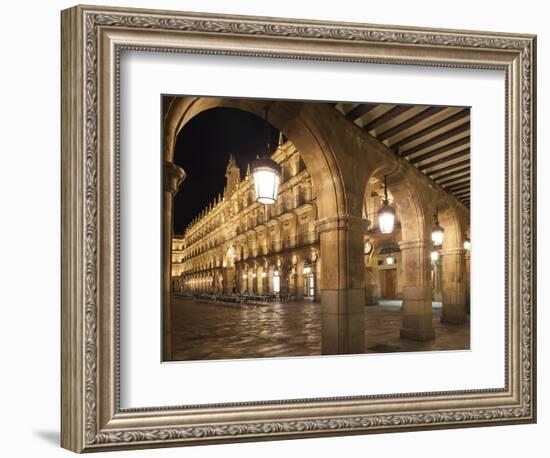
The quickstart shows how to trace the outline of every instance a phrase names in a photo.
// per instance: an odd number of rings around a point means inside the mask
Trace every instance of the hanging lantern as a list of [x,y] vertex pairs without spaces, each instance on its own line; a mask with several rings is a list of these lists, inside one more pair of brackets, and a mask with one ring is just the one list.
[[436,207],[436,211],[434,215],[434,226],[432,230],[432,241],[435,247],[436,246],[441,246],[443,241],[444,231],[444,230],[440,225],[438,219],[438,212]]
[[432,262],[434,262],[438,261],[439,257],[439,252],[434,250],[434,251],[431,252],[431,258]]
[[395,262],[395,258],[391,255],[386,258],[386,261],[388,265],[393,265]]
[[276,162],[271,159],[266,157],[256,159],[252,163],[252,171],[256,195],[256,199],[259,203],[266,204],[274,204],[276,201],[280,180],[281,168]]
[[466,251],[470,251],[471,246],[471,242],[469,238],[467,236],[464,241],[464,248]]
[[276,201],[281,173],[281,166],[270,158],[269,126],[267,125],[268,117],[268,110],[266,107],[265,114],[265,118],[266,126],[265,130],[266,150],[263,156],[253,161],[251,165],[256,195],[256,201],[263,204],[274,204]]
[[378,211],[378,216],[380,231],[385,234],[393,233],[395,222],[395,209],[389,204],[387,190],[387,183],[386,176],[384,176],[384,199],[382,207]]

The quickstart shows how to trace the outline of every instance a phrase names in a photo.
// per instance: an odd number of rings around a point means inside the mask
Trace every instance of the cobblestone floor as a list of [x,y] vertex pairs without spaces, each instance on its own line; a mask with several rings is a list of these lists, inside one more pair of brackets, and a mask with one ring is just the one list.
[[[308,356],[321,354],[320,337],[321,329],[320,304],[307,301],[244,306],[203,302],[189,299],[173,298],[173,327],[172,332],[174,360],[202,360],[268,357]],[[436,336],[435,340],[424,342],[416,342],[399,338],[401,318],[400,307],[383,305],[365,307],[365,353],[403,352],[469,349],[470,335],[469,322],[463,325],[447,325],[440,323],[441,309],[433,309],[433,320]]]

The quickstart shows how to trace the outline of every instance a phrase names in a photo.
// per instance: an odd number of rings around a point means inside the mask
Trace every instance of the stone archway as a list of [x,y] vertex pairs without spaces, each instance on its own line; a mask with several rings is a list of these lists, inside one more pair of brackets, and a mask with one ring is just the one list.
[[444,199],[437,202],[440,223],[444,230],[443,246],[441,251],[442,261],[443,289],[443,305],[441,321],[450,324],[463,324],[467,318],[467,280],[466,251],[464,247],[464,240],[468,224],[468,218],[464,211],[449,199]]
[[430,214],[433,197],[431,188],[423,184],[415,171],[402,162],[396,162],[392,168],[382,167],[375,170],[373,176],[380,179],[386,174],[388,187],[393,197],[393,202],[401,227],[401,239],[398,243],[401,252],[403,297],[401,337],[420,341],[433,339],[435,335],[433,327],[432,314],[432,297],[430,256],[431,244],[430,230],[431,232]]
[[250,112],[262,118],[265,107],[269,105],[269,122],[286,135],[300,152],[308,169],[321,204],[319,208],[320,218],[343,214],[348,214],[349,198],[346,199],[342,177],[337,154],[339,148],[324,127],[325,119],[334,112],[329,106],[296,102],[272,102],[261,100],[228,99],[204,97],[174,97],[164,111],[163,149],[164,161],[173,162],[175,144],[178,133],[193,117],[207,110],[222,107],[234,108]]
[[[164,111],[164,123],[163,142],[164,160],[168,163],[172,162],[177,134],[186,123],[199,113],[217,107],[228,107],[240,109],[262,116],[265,106],[269,103],[270,122],[286,135],[300,152],[316,190],[318,217],[316,229],[320,236],[320,250],[324,265],[321,272],[322,342],[322,354],[360,353],[364,352],[364,278],[362,264],[362,249],[364,233],[366,226],[361,214],[363,188],[373,164],[388,160],[388,156],[377,147],[376,140],[358,133],[357,128],[329,105],[321,103],[282,102],[192,97],[175,97],[167,101]],[[367,148],[371,154],[364,154]],[[172,235],[165,232],[165,237]]]
[[[316,190],[318,211],[316,229],[320,236],[320,255],[324,262],[321,271],[322,338],[322,354],[363,353],[364,347],[365,271],[363,245],[366,223],[362,213],[365,190],[370,177],[388,174],[388,183],[393,194],[402,224],[401,248],[404,268],[403,288],[404,310],[401,336],[419,340],[433,339],[431,303],[430,261],[432,218],[435,198],[444,193],[403,158],[399,158],[383,144],[360,129],[328,104],[196,97],[172,97],[165,99],[164,114],[163,151],[166,167],[173,167],[174,148],[177,136],[184,125],[200,113],[218,107],[228,107],[248,111],[261,117],[267,104],[269,104],[270,122],[287,136],[300,152]],[[168,277],[162,285],[170,287],[169,266],[165,264],[164,271]],[[168,206],[171,213],[171,199],[165,198],[165,220]],[[171,239],[171,226],[164,231],[165,241]],[[164,302],[165,316],[169,316],[170,300]]]
[[372,176],[379,178],[387,174],[388,188],[392,195],[398,218],[401,224],[401,239],[400,246],[403,270],[403,319],[400,337],[416,340],[428,340],[434,338],[432,311],[431,261],[430,256],[432,248],[431,234],[434,222],[433,216],[437,207],[439,215],[439,221],[445,232],[442,250],[443,262],[443,287],[444,291],[442,321],[449,323],[462,323],[466,320],[465,291],[465,270],[463,240],[468,222],[468,212],[462,205],[458,205],[454,199],[427,179],[416,170],[401,161],[396,161],[393,167],[382,166],[374,171]]

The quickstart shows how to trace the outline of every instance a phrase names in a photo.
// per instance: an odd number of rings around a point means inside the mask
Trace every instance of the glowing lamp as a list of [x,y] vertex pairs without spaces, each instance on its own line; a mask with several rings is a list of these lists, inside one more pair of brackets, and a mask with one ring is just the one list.
[[444,229],[440,226],[438,219],[438,213],[436,208],[436,212],[434,216],[434,225],[432,231],[432,241],[434,246],[441,246],[443,242],[444,233]]
[[380,231],[383,233],[388,234],[393,232],[395,223],[395,211],[393,207],[388,204],[384,204],[378,212],[378,216]]
[[465,250],[470,251],[471,246],[471,242],[469,238],[467,236],[464,241],[464,248]]
[[267,157],[263,157],[257,159],[252,162],[252,174],[253,176],[257,202],[264,204],[274,204],[276,201],[280,180],[281,168],[275,161]]
[[271,150],[268,121],[268,106],[265,107],[265,137],[266,147],[264,155],[253,161],[251,165],[252,173],[256,195],[256,201],[262,204],[275,204],[281,175],[281,167],[274,161],[270,158]]
[[439,258],[439,252],[434,250],[434,251],[431,252],[431,258],[432,262],[436,262]]
[[386,176],[384,176],[384,199],[382,207],[378,211],[378,218],[380,230],[383,234],[388,234],[393,232],[395,223],[395,209],[389,204],[387,190],[387,183]]
[[388,256],[386,259],[387,264],[389,265],[393,265],[395,262],[395,258],[391,256]]

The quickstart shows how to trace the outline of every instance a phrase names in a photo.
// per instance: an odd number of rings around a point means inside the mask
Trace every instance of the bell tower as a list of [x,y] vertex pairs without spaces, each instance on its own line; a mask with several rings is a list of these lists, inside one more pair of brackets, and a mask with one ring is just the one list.
[[224,196],[230,197],[237,188],[241,180],[240,170],[233,155],[231,153],[226,170],[225,176],[226,178],[226,185],[224,193]]

